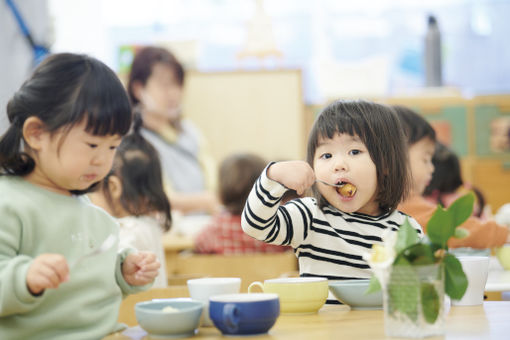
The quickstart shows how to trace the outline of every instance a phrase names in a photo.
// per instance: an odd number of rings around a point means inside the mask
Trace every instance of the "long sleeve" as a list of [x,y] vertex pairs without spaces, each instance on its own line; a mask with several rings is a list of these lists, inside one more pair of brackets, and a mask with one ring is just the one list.
[[152,286],[153,283],[148,284],[143,286],[133,286],[128,284],[125,280],[122,273],[122,264],[126,257],[130,254],[137,251],[132,248],[124,248],[118,253],[117,257],[115,273],[115,277],[118,284],[122,292],[123,296],[126,296],[130,294],[134,294],[148,289]]
[[267,178],[267,166],[262,174],[257,180],[250,193],[242,215],[242,221],[241,225],[245,233],[257,239],[268,243],[280,245],[289,245],[296,249],[301,244],[306,237],[311,224],[313,220],[313,214],[310,208],[315,202],[313,199],[298,199],[290,202],[283,206],[280,205],[280,200],[287,189],[279,183]]
[[0,317],[27,312],[37,307],[44,299],[44,293],[37,297],[32,295],[28,290],[26,283],[26,275],[33,258],[27,255],[18,255],[18,249],[20,242],[22,231],[21,223],[5,209],[0,209],[1,220],[0,229]]
[[[461,239],[449,239],[448,246],[452,248],[469,247],[481,249],[500,246],[504,244],[508,236],[508,228],[499,225],[493,221],[484,222],[475,217],[471,217],[460,226],[469,231],[469,235],[465,238]],[[412,198],[398,206],[398,209],[407,214],[415,218],[426,232],[426,227],[428,222],[436,210],[436,206],[421,197],[417,196]]]

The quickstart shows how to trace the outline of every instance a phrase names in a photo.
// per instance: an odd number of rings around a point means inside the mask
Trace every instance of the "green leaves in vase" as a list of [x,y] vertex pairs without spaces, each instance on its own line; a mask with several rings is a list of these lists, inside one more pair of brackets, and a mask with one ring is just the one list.
[[[419,237],[417,231],[412,227],[407,219],[399,228],[394,248],[396,256],[393,261],[391,273],[388,282],[388,307],[390,313],[400,312],[408,316],[411,320],[416,321],[419,301],[421,303],[421,311],[426,322],[433,323],[437,320],[442,305],[443,287],[445,293],[453,299],[461,299],[466,290],[468,282],[461,264],[456,257],[448,253],[448,240],[452,237],[460,238],[467,236],[468,232],[459,226],[471,216],[474,203],[474,193],[468,193],[455,201],[447,210],[439,205],[427,225],[427,235],[422,238]],[[371,292],[378,290],[381,286],[377,278],[373,277],[369,288]],[[431,281],[423,280],[424,275],[430,275]],[[444,275],[444,286],[437,286],[437,282],[443,282]]]

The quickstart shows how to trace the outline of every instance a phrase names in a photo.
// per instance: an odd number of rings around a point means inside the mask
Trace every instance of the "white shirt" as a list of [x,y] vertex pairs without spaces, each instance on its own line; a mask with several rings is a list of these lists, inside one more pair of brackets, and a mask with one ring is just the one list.
[[119,218],[118,221],[120,225],[120,234],[119,249],[128,248],[134,248],[140,251],[150,251],[156,254],[156,256],[161,265],[158,276],[156,278],[153,285],[154,288],[167,287],[168,282],[167,278],[165,257],[162,242],[163,230],[160,224],[156,218],[151,216],[129,216],[127,217]]

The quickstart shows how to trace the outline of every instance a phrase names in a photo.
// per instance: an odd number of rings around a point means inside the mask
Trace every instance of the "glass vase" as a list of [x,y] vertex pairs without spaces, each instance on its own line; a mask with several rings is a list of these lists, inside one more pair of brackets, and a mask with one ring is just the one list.
[[398,337],[425,338],[425,337],[444,334],[444,268],[442,264],[434,264],[432,265],[413,266],[407,265],[395,265],[391,267],[390,278],[383,290],[383,297],[385,332],[387,336]]

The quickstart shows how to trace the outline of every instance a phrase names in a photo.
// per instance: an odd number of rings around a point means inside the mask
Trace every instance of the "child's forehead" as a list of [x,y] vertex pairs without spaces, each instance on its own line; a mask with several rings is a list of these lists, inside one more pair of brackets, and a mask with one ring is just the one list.
[[343,143],[354,142],[362,142],[361,138],[356,134],[354,133],[353,135],[346,133],[335,132],[330,138],[326,134],[322,134],[318,136],[318,141],[317,145],[320,146],[324,144],[328,144],[334,141]]
[[94,134],[93,132],[93,128],[89,127],[88,126],[88,120],[84,118],[81,122],[73,126],[70,131],[72,131],[77,134],[82,135],[89,137],[103,139],[101,138],[110,139],[122,139],[122,136],[118,134],[108,134],[104,135]]

